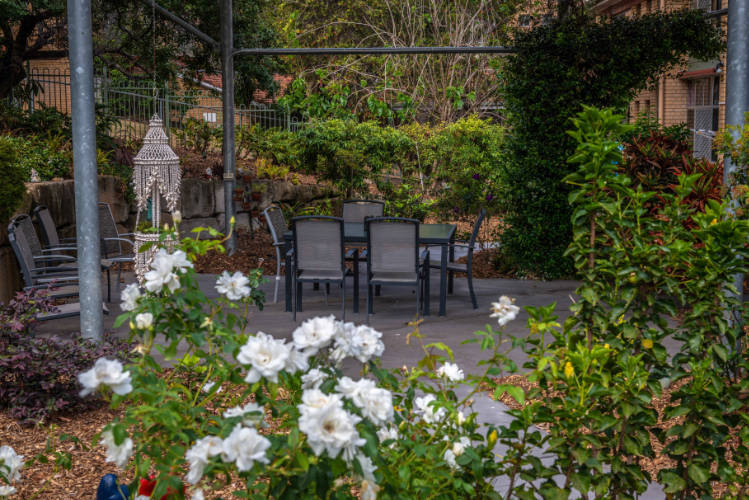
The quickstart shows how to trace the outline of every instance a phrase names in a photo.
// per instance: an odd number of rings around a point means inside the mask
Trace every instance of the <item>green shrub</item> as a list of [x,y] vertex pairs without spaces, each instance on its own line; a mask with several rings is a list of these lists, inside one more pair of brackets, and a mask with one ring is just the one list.
[[633,18],[621,17],[596,21],[591,13],[575,13],[528,31],[517,31],[512,42],[517,52],[508,58],[503,74],[504,99],[511,131],[506,140],[508,160],[503,170],[501,201],[508,226],[503,235],[503,244],[523,269],[549,277],[567,275],[573,272],[572,263],[563,254],[572,237],[571,209],[566,200],[570,190],[561,180],[573,170],[566,162],[576,145],[565,132],[569,125],[568,121],[584,105],[623,108],[635,95],[657,76],[689,56],[707,60],[718,55],[723,48],[720,30],[699,11],[681,11],[671,13],[656,13]]
[[18,161],[18,153],[12,139],[6,136],[0,136],[0,174],[3,180],[0,183],[0,223],[4,223],[9,220],[21,202],[26,190],[24,183],[27,179],[27,174]]

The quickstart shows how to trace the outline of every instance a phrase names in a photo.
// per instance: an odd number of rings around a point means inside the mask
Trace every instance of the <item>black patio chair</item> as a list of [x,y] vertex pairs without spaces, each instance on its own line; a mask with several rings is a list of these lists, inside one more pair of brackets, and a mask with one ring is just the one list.
[[[24,231],[21,221],[17,217],[12,219],[8,227],[9,242],[18,262],[24,282],[24,289],[47,289],[54,285],[58,285],[64,288],[56,293],[54,297],[70,297],[79,295],[77,288],[78,282],[77,267],[69,265],[75,263],[75,258],[68,255],[47,253],[34,255],[32,247],[27,238],[27,231]],[[66,265],[59,265],[62,261]]]
[[[453,282],[455,273],[465,273],[467,278],[467,282],[472,303],[474,309],[478,308],[477,300],[475,294],[472,281],[472,269],[473,253],[476,245],[476,241],[482,223],[486,216],[486,209],[482,208],[474,224],[471,236],[469,241],[457,241],[451,244],[448,250],[449,252],[450,260],[447,265],[448,277],[448,292],[453,294]],[[467,252],[466,263],[452,262],[455,248],[466,248]],[[429,261],[429,267],[440,269],[441,265],[440,261]]]
[[281,277],[280,273],[282,264],[284,266],[284,261],[282,258],[282,250],[285,245],[283,237],[284,233],[288,230],[287,224],[281,208],[272,204],[263,211],[272,240],[272,243],[276,253],[276,271],[274,291],[274,303],[277,303],[278,288]]
[[293,251],[292,287],[296,300],[292,306],[294,319],[296,322],[296,312],[302,308],[302,283],[306,282],[330,284],[339,284],[341,289],[342,319],[345,320],[345,281],[346,275],[344,241],[344,227],[342,218],[323,216],[302,216],[291,219],[294,246]]
[[[384,216],[385,202],[380,200],[362,199],[349,199],[343,201],[342,208],[342,217],[345,223],[364,223],[365,219],[371,217],[380,217]],[[359,272],[358,267],[359,261],[366,259],[367,251],[365,247],[357,246],[347,251],[346,260],[353,262],[352,274],[354,274],[358,277]],[[375,289],[375,296],[380,296],[380,288],[378,285]],[[358,312],[358,299],[355,304],[355,312]],[[358,288],[358,278],[356,284]]]
[[99,222],[102,254],[104,259],[113,265],[117,264],[118,273],[116,282],[118,293],[120,289],[121,276],[123,263],[135,262],[134,243],[131,239],[125,238],[125,236],[134,236],[134,233],[119,233],[116,222],[113,215],[109,204],[102,202],[98,204],[99,212]]
[[373,312],[373,286],[384,285],[415,286],[417,299],[416,304],[416,313],[418,318],[423,296],[429,292],[429,275],[428,271],[429,249],[424,249],[420,256],[418,243],[419,233],[419,220],[394,217],[377,217],[364,219],[365,229],[367,236],[368,249],[367,260],[367,325],[369,321],[369,317]]
[[49,209],[45,205],[40,205],[33,209],[32,215],[41,230],[42,241],[45,248],[52,248],[66,246],[75,247],[76,243],[76,238],[60,238],[58,234],[57,229]]

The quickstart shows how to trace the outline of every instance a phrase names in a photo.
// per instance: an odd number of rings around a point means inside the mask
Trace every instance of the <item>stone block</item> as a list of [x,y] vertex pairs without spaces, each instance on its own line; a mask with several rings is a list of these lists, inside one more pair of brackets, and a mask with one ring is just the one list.
[[[234,232],[250,232],[250,214],[247,212],[240,212],[235,215],[235,221]],[[219,230],[224,233],[225,227],[225,214],[222,213],[217,216],[217,218],[219,225]],[[253,227],[258,226],[256,221]]]
[[212,181],[197,179],[183,179],[181,187],[181,211],[183,219],[200,218],[209,217],[216,213],[215,206],[215,195]]
[[0,246],[0,303],[7,303],[22,287],[22,280],[15,254],[10,246]]
[[130,213],[130,204],[125,199],[125,194],[126,186],[123,180],[112,176],[98,176],[99,194],[99,202],[107,203],[109,204],[116,222],[123,223],[127,221]]
[[216,214],[220,214],[225,212],[224,186],[224,182],[220,179],[216,179],[211,181],[213,186],[215,205],[214,209]]
[[59,226],[75,225],[75,193],[73,180],[66,180],[64,181],[54,181],[26,184],[27,190],[31,198],[33,206],[43,205],[49,208],[56,225]]

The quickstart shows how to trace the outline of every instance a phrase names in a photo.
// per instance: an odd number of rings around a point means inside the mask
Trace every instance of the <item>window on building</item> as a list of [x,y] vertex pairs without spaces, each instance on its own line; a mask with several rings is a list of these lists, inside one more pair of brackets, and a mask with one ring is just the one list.
[[694,149],[694,157],[713,158],[713,138],[718,128],[719,123],[720,77],[710,77],[691,80],[688,82],[687,105],[687,126],[693,131]]

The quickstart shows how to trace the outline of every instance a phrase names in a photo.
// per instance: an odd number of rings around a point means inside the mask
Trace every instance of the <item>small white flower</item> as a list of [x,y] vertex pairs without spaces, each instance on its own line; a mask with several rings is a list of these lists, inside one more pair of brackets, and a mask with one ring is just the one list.
[[215,288],[220,294],[225,295],[228,299],[233,301],[240,300],[249,296],[251,292],[251,288],[249,286],[249,280],[245,275],[238,271],[231,275],[225,270],[218,279]]
[[23,456],[17,454],[13,448],[4,444],[3,446],[0,446],[0,475],[6,478],[8,482],[20,480],[20,469],[24,466]]
[[[211,391],[215,384],[215,382],[206,382],[201,389],[203,393],[208,393]],[[216,391],[216,394],[220,393],[224,387],[220,386],[219,387]]]
[[269,460],[266,455],[266,450],[271,446],[271,442],[266,438],[258,433],[255,428],[248,428],[238,424],[233,430],[231,434],[223,441],[222,459],[226,462],[236,462],[237,469],[241,472],[251,470],[255,462],[267,464]]
[[446,363],[438,369],[437,373],[440,377],[445,378],[452,382],[456,382],[460,381],[464,379],[464,375],[463,370],[459,368],[457,364],[451,363]]
[[192,494],[191,500],[204,500],[204,495],[202,489],[196,489]]
[[375,481],[374,472],[377,468],[369,457],[361,453],[356,455],[356,459],[358,462],[362,470],[362,478],[372,483],[376,482]]
[[326,394],[318,389],[310,389],[304,391],[302,395],[302,403],[299,407],[301,413],[309,413],[315,410],[323,408],[329,405],[333,405],[342,409],[343,407],[341,400],[341,396],[337,394]]
[[264,377],[273,382],[277,382],[278,373],[285,368],[288,360],[291,354],[291,348],[285,344],[282,340],[275,339],[271,336],[260,331],[256,336],[250,337],[247,342],[240,350],[237,359],[240,363],[252,366],[244,380],[249,383],[255,383]]
[[151,263],[151,270],[144,275],[146,281],[145,288],[151,292],[160,292],[165,285],[172,293],[180,287],[178,274],[189,268],[193,267],[192,263],[187,259],[186,255],[183,251],[179,250],[170,255],[163,247],[155,255]]
[[458,426],[462,426],[466,421],[467,420],[465,416],[462,411],[459,410],[457,413],[456,419]]
[[306,320],[293,332],[293,341],[296,348],[308,352],[313,355],[317,353],[320,349],[328,346],[341,328],[342,324],[331,315],[327,317],[317,317]]
[[139,495],[137,496],[136,496],[134,500],[151,500],[150,497],[151,496]]
[[135,319],[136,327],[141,330],[147,329],[151,327],[153,323],[153,315],[150,313],[141,313],[136,315]]
[[366,363],[373,357],[380,357],[384,351],[384,344],[381,340],[382,334],[370,327],[365,325],[356,326],[352,323],[345,323],[339,328],[335,338],[334,349],[331,354],[332,359],[339,364],[345,357],[356,357],[361,363]]
[[515,319],[519,312],[519,308],[513,304],[514,300],[504,295],[500,297],[498,302],[492,302],[492,313],[489,317],[496,318],[500,327]]
[[452,450],[455,456],[458,457],[462,455],[465,451],[465,449],[471,445],[470,441],[467,437],[463,436],[458,440],[460,441],[453,443]]
[[95,391],[101,383],[107,385],[118,395],[125,395],[132,391],[131,377],[129,372],[123,371],[123,364],[117,360],[109,360],[105,358],[100,358],[96,362],[93,368],[78,375],[78,380],[84,388],[80,393],[80,397],[84,397]]
[[113,434],[111,430],[106,430],[101,435],[101,439],[100,444],[103,444],[107,448],[106,458],[106,462],[112,462],[120,468],[124,469],[126,466],[132,454],[134,445],[132,439],[128,437],[119,445],[116,444]]
[[319,388],[323,381],[328,377],[327,373],[317,368],[314,368],[302,376],[302,388],[304,389]]
[[177,210],[172,213],[172,219],[174,223],[178,224],[182,222],[182,216],[181,211]]
[[430,394],[423,397],[417,397],[414,402],[416,411],[420,414],[426,423],[435,423],[440,421],[445,416],[446,412],[445,408],[443,407],[436,409],[431,403],[435,401],[434,395]]
[[264,412],[264,408],[254,402],[250,402],[243,406],[239,406],[230,408],[224,412],[223,417],[226,418],[243,417],[242,422],[246,425],[257,425],[263,421],[265,413]]
[[355,382],[348,377],[343,377],[335,388],[345,396],[352,400],[356,406],[362,410],[362,415],[370,420],[376,425],[380,425],[392,420],[394,411],[392,403],[392,396],[390,392],[384,389],[376,387],[374,381],[367,379],[361,379]]
[[0,485],[0,497],[7,497],[15,494],[16,492],[16,488],[12,486],[8,485]]
[[127,285],[121,293],[121,309],[124,311],[130,311],[134,310],[137,306],[137,302],[141,295],[138,285],[136,283],[132,283]]
[[309,370],[309,361],[310,353],[300,351],[292,347],[289,351],[289,356],[286,362],[285,370],[290,373],[296,373],[298,370],[303,372]]
[[[376,433],[380,443],[390,440],[398,441],[399,437],[397,428],[391,426],[389,427],[381,427]],[[392,442],[389,447],[393,448],[396,443]]]
[[197,441],[186,453],[185,458],[190,466],[186,479],[191,484],[197,484],[201,479],[206,466],[209,462],[211,457],[218,455],[223,452],[223,440],[215,436],[207,436]]
[[456,461],[456,457],[454,452],[453,451],[453,450],[448,448],[445,452],[443,457],[448,466],[452,468],[452,469],[456,469],[458,465]]
[[[343,409],[339,398],[330,396],[331,400],[319,408],[308,403],[311,401],[305,401],[305,404],[299,405],[301,415],[299,419],[299,430],[306,434],[307,440],[315,455],[320,456],[325,450],[330,458],[334,458],[343,452],[343,458],[350,462],[356,455],[358,447],[364,445],[366,441],[359,435],[356,426],[362,419],[349,413]],[[305,394],[316,390],[312,389],[303,393],[303,402]]]

